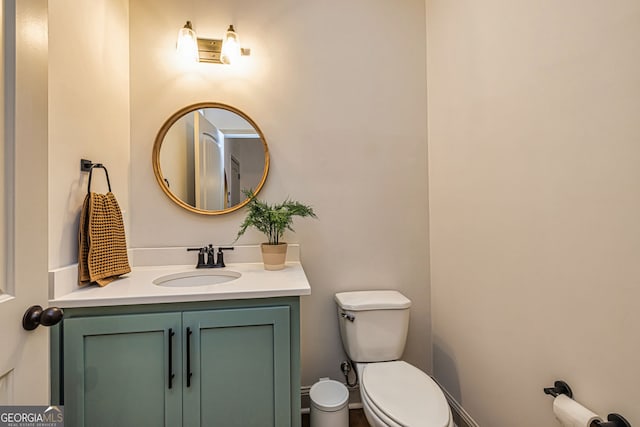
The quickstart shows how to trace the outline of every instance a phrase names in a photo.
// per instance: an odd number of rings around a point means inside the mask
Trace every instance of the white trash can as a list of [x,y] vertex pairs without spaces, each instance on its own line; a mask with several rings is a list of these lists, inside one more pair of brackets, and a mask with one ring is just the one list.
[[347,387],[343,383],[326,378],[320,378],[320,380],[311,387],[310,392],[311,405],[310,412],[310,427],[349,427],[349,422],[348,404],[349,394]]

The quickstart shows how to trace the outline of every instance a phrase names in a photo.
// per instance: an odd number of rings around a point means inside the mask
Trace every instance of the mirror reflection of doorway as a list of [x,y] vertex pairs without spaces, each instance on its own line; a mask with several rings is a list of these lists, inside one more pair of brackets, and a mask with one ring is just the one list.
[[224,137],[213,124],[211,124],[200,112],[196,112],[194,119],[194,156],[195,206],[200,209],[207,210],[219,210],[224,209],[224,169],[223,165],[224,159]]
[[231,178],[230,193],[231,205],[234,206],[240,203],[240,163],[232,154],[231,159]]
[[223,180],[220,172],[222,171],[221,167],[222,159],[219,146],[214,136],[202,131],[196,152],[198,157],[197,161],[196,190],[196,206],[202,209],[223,209],[223,193],[220,189],[223,188]]

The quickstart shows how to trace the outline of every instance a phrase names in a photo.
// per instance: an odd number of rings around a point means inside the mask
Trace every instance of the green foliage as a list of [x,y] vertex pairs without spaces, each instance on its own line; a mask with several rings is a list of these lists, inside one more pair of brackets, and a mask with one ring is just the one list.
[[270,205],[263,201],[257,199],[252,190],[243,190],[243,192],[250,200],[247,206],[249,211],[241,226],[236,238],[236,242],[240,236],[242,236],[249,227],[254,227],[263,233],[268,237],[268,243],[273,245],[278,244],[286,229],[293,231],[292,224],[294,216],[318,218],[311,207],[302,204],[298,202],[287,199],[283,203]]

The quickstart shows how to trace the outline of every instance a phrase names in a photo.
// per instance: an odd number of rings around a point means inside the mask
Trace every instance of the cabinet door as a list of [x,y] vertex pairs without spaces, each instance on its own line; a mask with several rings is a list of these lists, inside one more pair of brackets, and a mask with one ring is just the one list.
[[[64,319],[63,327],[64,341],[64,402],[67,425],[92,427],[113,426],[159,426],[175,427],[181,424],[182,411],[181,338],[181,313],[126,315]],[[170,387],[170,367],[173,374]]]
[[[183,313],[183,333],[185,344],[185,355],[189,352],[190,358],[185,357],[184,386],[183,398],[184,426],[265,427],[286,427],[291,425],[290,366],[290,342],[289,307],[280,306],[276,307],[189,312]],[[192,375],[188,383],[189,370]]]

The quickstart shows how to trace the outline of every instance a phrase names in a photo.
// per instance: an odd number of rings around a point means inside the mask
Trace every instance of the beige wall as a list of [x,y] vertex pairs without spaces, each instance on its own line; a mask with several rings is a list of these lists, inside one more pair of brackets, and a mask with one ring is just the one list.
[[[287,241],[301,243],[302,261],[314,293],[302,301],[302,384],[310,384],[322,375],[340,378],[339,363],[343,358],[332,294],[338,291],[379,288],[398,288],[415,302],[406,358],[425,369],[431,368],[427,214],[425,36],[424,0],[411,0],[398,4],[382,0],[346,2],[333,0],[319,2],[263,1],[219,1],[212,7],[209,1],[132,0],[130,5],[131,91],[131,174],[132,247],[143,247],[232,243],[245,211],[214,217],[195,215],[173,204],[159,188],[153,176],[151,154],[154,137],[165,120],[179,108],[199,101],[217,101],[235,106],[255,120],[267,137],[272,158],[270,173],[261,196],[272,202],[289,196],[314,205],[320,220],[303,219],[295,222],[296,234],[285,235]],[[239,67],[205,64],[189,67],[176,62],[175,45],[177,30],[189,19],[201,37],[220,37],[232,22],[245,46],[251,47],[251,56]],[[239,244],[258,243],[264,238],[252,231],[239,240]]]
[[551,413],[552,400],[541,391],[559,377],[571,384],[578,400],[600,413],[621,412],[634,425],[640,424],[639,352],[640,298],[640,190],[640,55],[640,3],[635,0],[604,2],[596,0],[556,2],[427,0],[429,166],[434,374],[482,426],[503,427],[558,426]]
[[[94,0],[90,1],[56,0],[49,3],[49,268],[56,268],[77,262],[77,232],[79,213],[86,191],[88,174],[80,172],[80,159],[85,158],[105,165],[108,169],[113,191],[123,211],[128,211],[129,186],[129,62],[128,39],[128,0]],[[92,191],[105,192],[107,188],[103,170],[96,170],[92,182]]]

